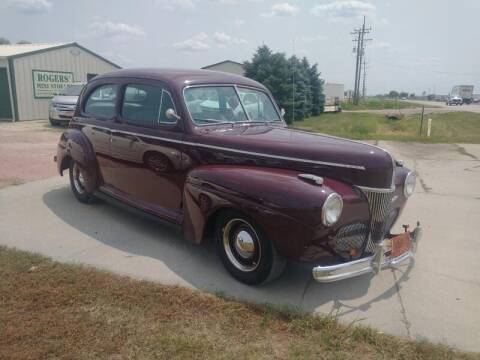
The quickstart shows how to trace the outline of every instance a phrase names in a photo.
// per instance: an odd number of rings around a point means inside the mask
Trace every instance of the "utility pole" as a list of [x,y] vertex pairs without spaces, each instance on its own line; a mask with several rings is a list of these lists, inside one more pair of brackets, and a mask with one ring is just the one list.
[[366,66],[365,53],[363,56],[363,83],[362,88],[363,86],[362,93],[362,97],[363,101],[365,101],[366,93]]
[[[356,42],[356,49],[355,47],[356,55],[356,65],[355,76],[354,91],[353,100],[354,104],[358,104],[360,96],[360,86],[362,71],[362,63],[364,57],[365,47],[365,43],[372,39],[365,39],[365,34],[367,34],[371,31],[371,27],[367,28],[365,26],[365,17],[364,15],[363,24],[361,28],[357,28],[351,33],[354,37],[353,41]],[[365,79],[365,72],[364,77]]]

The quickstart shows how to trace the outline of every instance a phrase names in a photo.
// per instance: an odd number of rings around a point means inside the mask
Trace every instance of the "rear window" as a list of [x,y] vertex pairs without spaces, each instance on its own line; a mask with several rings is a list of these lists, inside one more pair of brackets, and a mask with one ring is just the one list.
[[115,114],[115,108],[118,90],[118,85],[109,84],[107,85],[102,85],[96,88],[89,96],[85,104],[84,108],[84,112],[90,115],[107,118],[112,118]]
[[62,89],[59,93],[59,95],[66,96],[79,96],[81,91],[82,90],[84,86],[79,84],[70,84],[72,85],[68,85]]

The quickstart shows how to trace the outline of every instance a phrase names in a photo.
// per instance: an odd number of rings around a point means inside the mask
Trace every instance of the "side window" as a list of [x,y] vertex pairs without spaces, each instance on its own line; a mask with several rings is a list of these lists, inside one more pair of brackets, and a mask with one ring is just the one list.
[[156,86],[141,84],[130,84],[126,86],[124,98],[122,106],[122,115],[128,122],[142,124],[153,124],[151,125],[162,123],[169,124],[176,123],[175,119],[168,119],[165,114],[166,110],[170,108],[175,109],[172,99],[168,91],[164,90],[162,86]]
[[107,118],[112,118],[115,114],[115,107],[117,96],[118,89],[118,85],[109,84],[107,85],[102,85],[96,88],[89,96],[85,104],[84,108],[84,112],[90,115]]
[[162,94],[162,98],[160,111],[159,118],[159,123],[173,124],[176,123],[176,119],[171,119],[167,118],[166,113],[167,109],[172,109],[176,111],[175,104],[174,106],[173,100],[170,93],[168,91],[164,90],[163,90]]

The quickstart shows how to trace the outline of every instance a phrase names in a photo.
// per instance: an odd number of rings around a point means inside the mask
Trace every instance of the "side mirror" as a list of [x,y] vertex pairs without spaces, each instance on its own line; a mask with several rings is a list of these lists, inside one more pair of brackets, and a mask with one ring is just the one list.
[[282,118],[284,116],[285,114],[286,113],[284,108],[281,108],[280,110]]
[[175,120],[177,121],[180,120],[180,116],[176,114],[175,110],[171,108],[170,108],[165,111],[165,116],[168,118],[166,119]]

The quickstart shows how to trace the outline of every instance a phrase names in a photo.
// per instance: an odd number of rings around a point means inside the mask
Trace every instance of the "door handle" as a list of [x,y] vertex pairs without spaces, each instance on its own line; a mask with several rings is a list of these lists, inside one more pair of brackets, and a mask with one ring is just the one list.
[[124,134],[124,137],[127,139],[131,140],[132,142],[136,142],[140,140],[136,137],[136,136],[128,134]]

